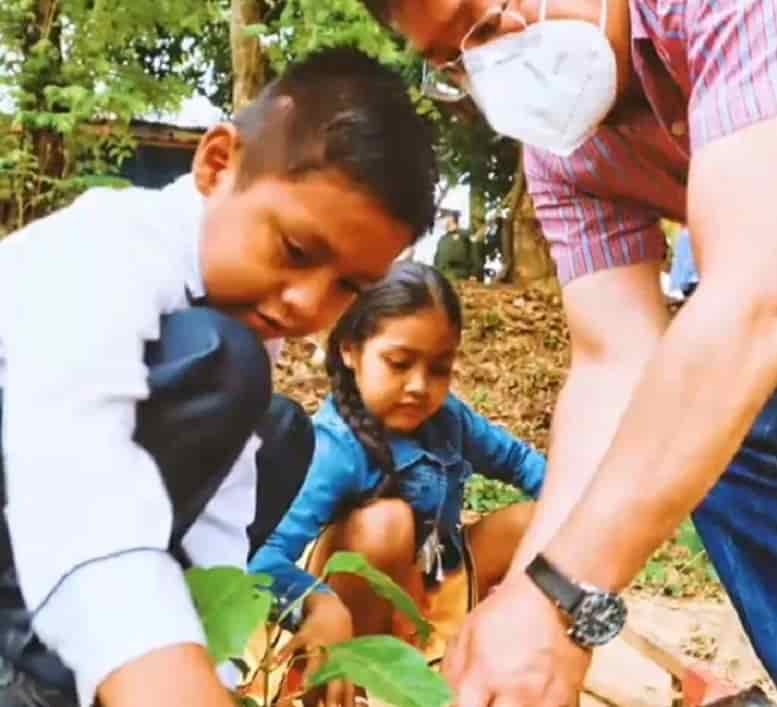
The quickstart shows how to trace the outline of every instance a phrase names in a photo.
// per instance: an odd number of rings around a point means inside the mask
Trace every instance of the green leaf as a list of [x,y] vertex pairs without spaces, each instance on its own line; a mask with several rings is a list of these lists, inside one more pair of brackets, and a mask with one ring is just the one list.
[[366,636],[332,646],[328,649],[326,662],[310,679],[308,687],[316,687],[338,679],[345,679],[364,688],[374,697],[396,707],[443,707],[452,703],[453,693],[443,678],[428,666],[423,655],[411,646],[393,637],[387,636]]
[[423,617],[411,597],[389,577],[371,566],[362,555],[358,553],[341,551],[334,553],[324,567],[323,574],[325,578],[332,574],[343,573],[355,574],[368,582],[375,593],[391,602],[393,606],[404,614],[415,624],[418,635],[422,642],[426,642],[431,632],[431,626]]
[[680,527],[677,538],[677,543],[682,546],[686,547],[692,556],[704,552],[705,548],[693,524],[690,520],[686,520]]
[[217,664],[229,659],[241,656],[250,637],[259,625],[267,621],[273,598],[267,589],[269,578],[263,575],[250,575],[235,567],[215,567],[206,569],[194,568],[187,571],[186,577],[192,596],[205,630],[209,652]]
[[235,704],[239,707],[260,707],[260,705],[253,699],[249,697],[239,697]]
[[649,583],[656,583],[663,584],[667,578],[667,573],[665,567],[661,562],[654,560],[649,560],[644,571],[646,578]]

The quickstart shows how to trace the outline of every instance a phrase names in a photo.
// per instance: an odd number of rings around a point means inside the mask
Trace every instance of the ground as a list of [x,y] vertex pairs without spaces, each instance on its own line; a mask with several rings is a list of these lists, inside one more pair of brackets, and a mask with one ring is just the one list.
[[[460,286],[466,326],[454,376],[454,391],[484,415],[545,451],[553,406],[569,363],[568,333],[558,295],[465,283]],[[629,591],[629,604],[636,629],[680,655],[709,663],[717,673],[745,687],[757,681],[771,689],[764,672],[746,640],[737,619],[716,578],[692,525],[688,522],[655,555]],[[314,412],[328,387],[324,370],[312,361],[313,342],[291,342],[279,363],[279,389],[303,403],[309,412]],[[468,513],[482,513],[518,499],[519,495],[507,487],[477,479],[471,485],[468,500]],[[643,668],[644,686],[630,676],[629,685],[638,692],[627,696],[629,704],[666,705],[667,694],[651,682],[649,666]]]

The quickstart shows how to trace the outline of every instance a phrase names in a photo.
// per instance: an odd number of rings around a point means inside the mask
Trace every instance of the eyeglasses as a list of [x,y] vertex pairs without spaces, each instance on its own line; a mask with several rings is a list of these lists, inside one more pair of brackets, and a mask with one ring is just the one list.
[[[422,78],[422,94],[434,100],[451,103],[464,100],[470,93],[468,77],[463,65],[461,53],[456,58],[438,67],[434,66],[428,62],[424,62]],[[526,23],[523,17],[514,12],[509,10],[510,0],[502,0],[499,6],[491,10],[468,31],[461,42],[463,48],[471,38],[477,38],[480,44],[494,37],[500,26],[502,16],[508,12],[518,17],[521,24],[525,27]]]
[[460,57],[437,68],[425,61],[423,67],[421,90],[424,95],[433,100],[450,103],[458,102],[466,98],[469,94],[467,86],[467,78]]

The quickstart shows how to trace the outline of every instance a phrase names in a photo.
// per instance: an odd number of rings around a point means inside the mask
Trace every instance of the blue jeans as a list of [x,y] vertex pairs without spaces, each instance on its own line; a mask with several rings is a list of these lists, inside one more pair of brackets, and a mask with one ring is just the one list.
[[[169,551],[183,564],[188,563],[180,541],[223,481],[252,433],[268,437],[257,454],[257,465],[262,477],[261,505],[251,533],[252,544],[261,541],[278,522],[301,485],[314,448],[312,426],[299,405],[279,396],[271,396],[271,369],[266,350],[245,326],[211,309],[197,307],[162,318],[160,338],[146,346],[145,361],[149,370],[150,397],[138,406],[135,439],[156,459],[173,507],[173,527]],[[76,704],[72,673],[36,639],[30,628],[30,617],[19,592],[4,515],[0,519],[0,707],[71,707]],[[0,500],[4,504],[2,458],[0,453]],[[295,454],[285,459],[280,449],[293,449]],[[272,482],[277,477],[282,481],[276,489]],[[0,421],[2,417],[2,394],[0,389]],[[51,536],[56,537],[56,528],[50,528]]]
[[767,403],[725,473],[694,513],[693,518],[708,553],[734,605],[756,651],[773,681],[777,681],[777,391]]

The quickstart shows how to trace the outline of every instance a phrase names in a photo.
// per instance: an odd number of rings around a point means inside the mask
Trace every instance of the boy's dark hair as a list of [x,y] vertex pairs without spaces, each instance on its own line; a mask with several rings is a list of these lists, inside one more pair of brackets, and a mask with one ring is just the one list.
[[381,422],[367,410],[356,383],[353,371],[345,365],[341,351],[344,343],[359,346],[378,333],[387,319],[409,316],[429,307],[438,307],[443,310],[459,335],[462,329],[462,314],[458,294],[445,276],[433,267],[409,261],[403,261],[394,265],[385,279],[362,294],[341,318],[329,336],[327,348],[326,365],[334,400],[340,414],[364,447],[368,456],[379,466],[384,478],[372,497],[395,496],[398,492],[398,480],[391,451]]
[[400,75],[354,49],[338,48],[321,51],[292,66],[281,76],[268,85],[258,98],[235,116],[234,121],[242,140],[244,151],[237,186],[242,189],[264,174],[298,177],[313,171],[331,168],[342,173],[380,203],[393,218],[408,226],[416,239],[432,226],[434,217],[434,192],[438,177],[431,126],[415,110]]

